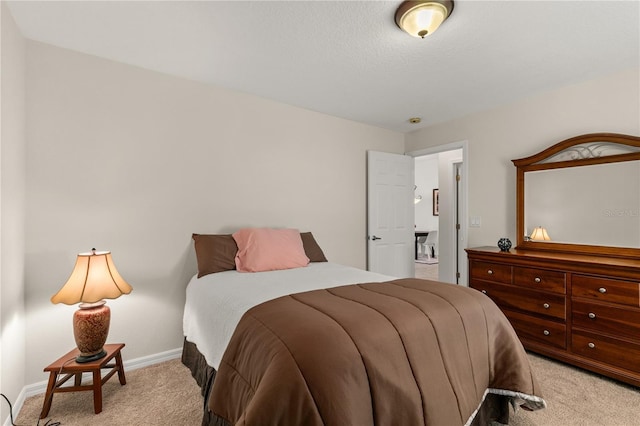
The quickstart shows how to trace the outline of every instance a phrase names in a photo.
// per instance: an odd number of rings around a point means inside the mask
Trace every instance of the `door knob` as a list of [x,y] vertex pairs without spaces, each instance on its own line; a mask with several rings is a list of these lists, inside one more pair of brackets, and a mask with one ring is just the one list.
[[383,238],[378,237],[374,235],[374,236],[371,237],[371,240],[380,240]]

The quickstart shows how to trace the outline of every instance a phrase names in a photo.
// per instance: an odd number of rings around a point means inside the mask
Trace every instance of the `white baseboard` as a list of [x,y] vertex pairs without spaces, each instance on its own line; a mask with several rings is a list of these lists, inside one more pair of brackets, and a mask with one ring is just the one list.
[[134,359],[127,361],[123,361],[125,371],[130,371],[149,366],[174,359],[180,358],[182,354],[182,347],[155,354]]
[[[182,352],[182,348],[178,348],[163,352],[130,360],[123,360],[123,364],[125,371],[130,371],[149,366],[181,357]],[[47,387],[48,381],[44,381],[25,386],[21,391],[15,403],[12,403],[14,420],[16,419],[26,399],[33,396],[45,393]],[[3,426],[12,426],[10,416],[4,420]]]

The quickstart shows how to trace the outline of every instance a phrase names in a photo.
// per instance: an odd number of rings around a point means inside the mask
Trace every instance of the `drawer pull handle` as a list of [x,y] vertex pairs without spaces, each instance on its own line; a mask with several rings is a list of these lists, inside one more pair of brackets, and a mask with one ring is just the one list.
[[603,294],[607,292],[606,288],[602,287],[598,289],[599,292]]
[[551,306],[547,303],[544,303],[543,306],[545,309],[549,309],[550,307]]
[[540,283],[541,282],[541,278],[537,277],[533,280],[537,283]]
[[593,349],[595,348],[595,344],[591,342],[589,342],[588,345],[589,348]]
[[547,330],[544,330],[543,333],[545,336],[549,336],[550,334],[551,333]]
[[493,270],[490,269],[486,272],[490,275],[494,274],[493,273]]
[[483,290],[480,291],[484,294],[487,294],[487,291],[483,289]]
[[591,311],[588,315],[588,316],[590,319],[594,319],[596,318],[596,314],[592,312]]

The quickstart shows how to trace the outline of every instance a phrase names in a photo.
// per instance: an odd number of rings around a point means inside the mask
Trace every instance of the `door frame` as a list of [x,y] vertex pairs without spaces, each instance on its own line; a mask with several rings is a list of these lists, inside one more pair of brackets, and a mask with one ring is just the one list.
[[[455,250],[456,245],[454,240],[449,241],[447,245],[454,248],[451,253],[443,253],[444,256],[450,256],[452,260],[458,258],[460,278],[458,279],[459,285],[468,286],[468,263],[465,248],[467,248],[468,222],[468,185],[469,169],[468,140],[458,141],[408,152],[405,153],[413,158],[417,157],[462,149],[462,175],[461,180],[462,196],[460,201],[459,210],[460,229],[457,253]],[[450,233],[439,232],[439,238],[453,238]],[[455,276],[455,267],[456,261],[452,262],[454,270],[449,272],[451,276]],[[453,202],[454,195],[448,198]]]

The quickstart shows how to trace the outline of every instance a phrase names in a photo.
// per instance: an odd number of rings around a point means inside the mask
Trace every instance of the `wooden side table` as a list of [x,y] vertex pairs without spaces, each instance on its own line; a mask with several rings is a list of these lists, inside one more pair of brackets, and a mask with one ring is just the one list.
[[[108,381],[116,372],[121,385],[125,385],[126,381],[125,374],[122,362],[121,351],[125,344],[119,343],[117,344],[108,344],[103,347],[107,353],[105,357],[91,362],[83,363],[76,363],[74,358],[80,354],[77,348],[69,352],[45,368],[44,371],[50,373],[49,379],[42,410],[40,417],[41,419],[47,416],[51,407],[54,393],[60,392],[93,391],[94,407],[95,414],[102,412],[102,385]],[[92,372],[93,380],[91,385],[82,385],[82,374],[85,372]],[[74,386],[60,387],[72,377],[75,377]],[[101,375],[101,369],[111,369],[102,379]],[[59,380],[57,379],[59,374],[66,374]],[[108,363],[115,358],[115,364]]]

